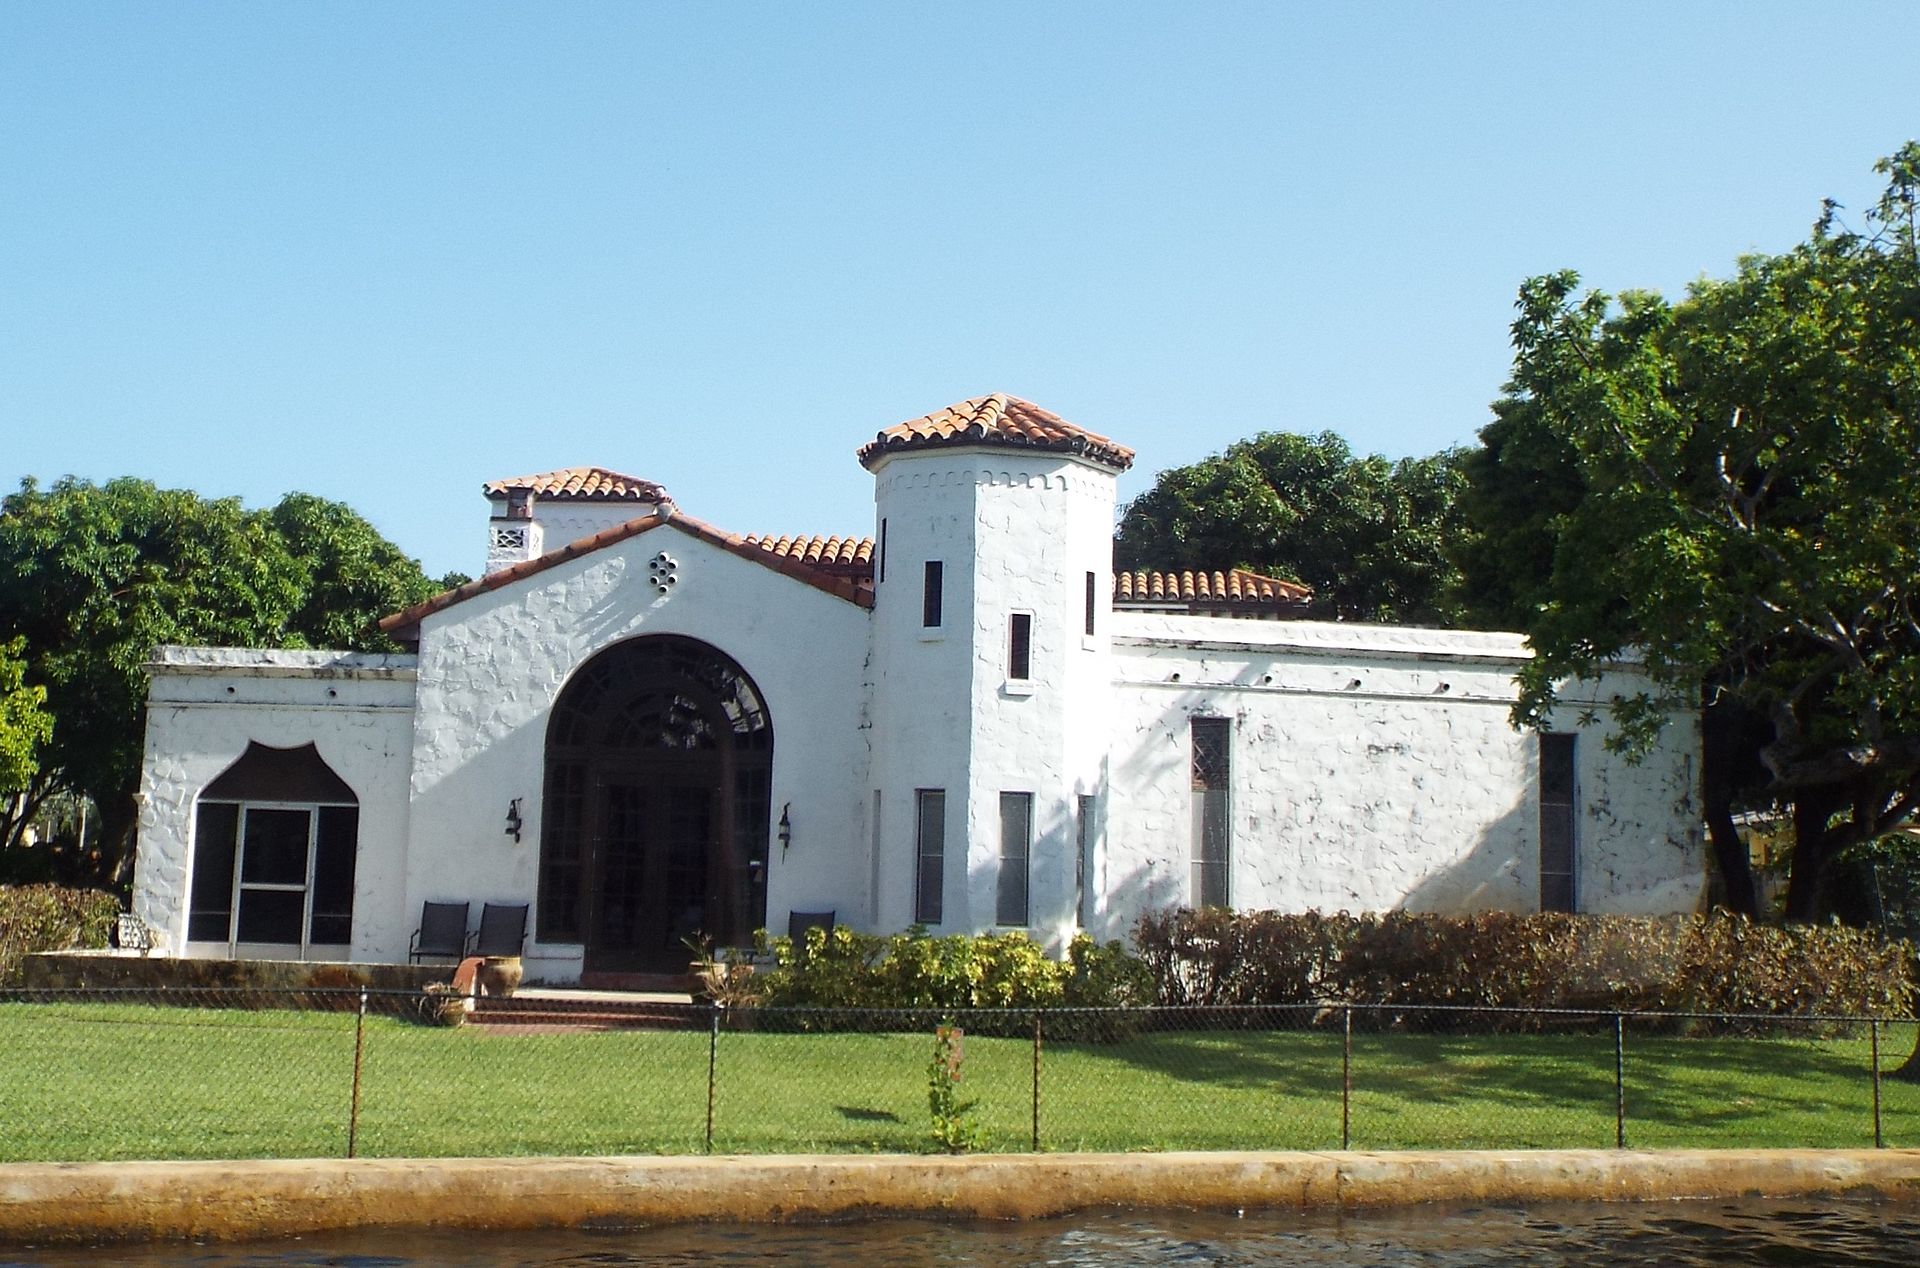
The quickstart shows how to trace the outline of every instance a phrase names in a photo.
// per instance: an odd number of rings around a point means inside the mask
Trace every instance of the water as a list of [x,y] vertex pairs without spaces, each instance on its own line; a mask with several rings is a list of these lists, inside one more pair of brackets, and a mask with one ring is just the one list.
[[636,1230],[569,1230],[533,1233],[393,1232],[335,1234],[271,1244],[0,1252],[0,1265],[129,1265],[141,1268],[401,1268],[440,1264],[466,1268],[618,1268],[623,1265],[718,1265],[722,1268],[823,1264],[838,1268],[1079,1265],[1119,1268],[1153,1265],[1380,1265],[1410,1268],[1521,1265],[1707,1266],[1881,1265],[1911,1268],[1920,1261],[1920,1207],[1869,1202],[1752,1200],[1739,1202],[1542,1206],[1520,1208],[1436,1207],[1350,1214],[1272,1210],[1232,1214],[1119,1212],[1026,1222],[896,1220],[785,1226],[698,1225]]

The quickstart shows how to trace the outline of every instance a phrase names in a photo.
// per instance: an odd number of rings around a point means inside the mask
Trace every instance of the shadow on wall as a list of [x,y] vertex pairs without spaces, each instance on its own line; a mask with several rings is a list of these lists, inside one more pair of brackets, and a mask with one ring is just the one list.
[[1491,910],[1529,912],[1539,909],[1538,808],[1531,798],[1525,798],[1482,829],[1475,843],[1462,855],[1436,867],[1414,882],[1402,897],[1397,907],[1410,912],[1461,914]]
[[1098,941],[1120,940],[1132,946],[1133,929],[1140,915],[1146,912],[1185,904],[1186,896],[1177,874],[1168,869],[1158,868],[1149,863],[1129,869],[1116,880],[1109,874],[1109,889],[1101,927],[1089,930]]

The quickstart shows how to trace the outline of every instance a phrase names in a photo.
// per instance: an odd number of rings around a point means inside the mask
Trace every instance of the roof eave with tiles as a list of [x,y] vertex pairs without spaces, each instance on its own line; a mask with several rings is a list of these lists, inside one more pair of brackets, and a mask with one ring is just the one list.
[[672,501],[664,487],[655,482],[598,467],[584,466],[557,469],[549,472],[490,481],[483,485],[483,493],[490,499],[504,498],[516,491],[526,491],[543,501],[569,501],[658,503]]
[[586,536],[555,550],[488,574],[382,619],[378,628],[401,643],[417,643],[421,622],[440,611],[668,524],[689,535],[847,601],[869,609],[873,604],[871,573],[838,572],[798,557],[777,554],[743,537],[721,530],[662,504],[660,510]]
[[869,469],[886,457],[897,452],[968,446],[1035,450],[1074,455],[1119,471],[1127,470],[1133,463],[1133,451],[1108,438],[1082,429],[1023,399],[998,393],[962,402],[881,431],[856,453],[861,464]]
[[1221,571],[1162,571],[1142,570],[1116,573],[1113,598],[1116,608],[1224,611],[1237,615],[1304,615],[1312,599],[1312,589],[1301,584],[1240,569]]

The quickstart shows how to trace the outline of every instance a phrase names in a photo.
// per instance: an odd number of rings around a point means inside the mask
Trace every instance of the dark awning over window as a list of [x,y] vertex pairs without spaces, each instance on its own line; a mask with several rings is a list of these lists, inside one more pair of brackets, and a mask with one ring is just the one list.
[[201,791],[202,800],[237,801],[250,800],[358,805],[357,796],[320,756],[314,743],[291,748],[277,748],[250,741],[244,754]]

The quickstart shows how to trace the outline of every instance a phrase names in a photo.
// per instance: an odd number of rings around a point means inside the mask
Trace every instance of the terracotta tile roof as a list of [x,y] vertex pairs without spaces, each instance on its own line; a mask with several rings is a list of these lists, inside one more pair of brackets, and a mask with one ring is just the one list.
[[838,573],[871,576],[873,565],[874,539],[832,536],[791,536],[747,535],[741,541],[779,558],[792,559]]
[[1309,586],[1240,569],[1225,571],[1192,571],[1166,572],[1145,570],[1116,573],[1113,599],[1117,606],[1229,607],[1287,612],[1304,611],[1313,594]]
[[782,555],[671,509],[671,503],[663,505],[664,514],[647,514],[573,542],[557,550],[486,575],[382,619],[378,627],[401,643],[417,642],[419,623],[429,616],[471,599],[638,535],[668,526],[862,607],[873,606],[873,589],[870,566],[864,571],[852,566],[839,570],[790,555]]
[[887,453],[944,446],[977,445],[1029,448],[1078,454],[1121,471],[1132,465],[1133,451],[1107,438],[1080,428],[1025,400],[999,393],[968,400],[884,430],[858,451],[859,462],[868,467]]
[[488,497],[503,497],[513,490],[529,490],[542,500],[663,502],[671,500],[664,487],[657,483],[595,466],[563,468],[539,474],[513,477],[487,482],[482,489]]

